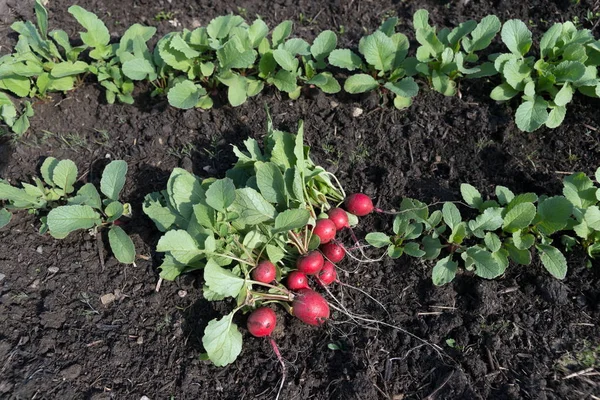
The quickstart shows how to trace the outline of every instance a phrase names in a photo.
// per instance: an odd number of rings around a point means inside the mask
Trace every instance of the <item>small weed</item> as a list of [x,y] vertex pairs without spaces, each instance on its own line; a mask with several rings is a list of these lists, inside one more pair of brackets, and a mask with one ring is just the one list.
[[369,151],[365,144],[361,142],[357,146],[355,150],[350,154],[350,158],[351,164],[354,164],[365,161],[369,156]]
[[191,157],[192,153],[196,152],[197,151],[196,147],[192,144],[191,143],[187,143],[179,147],[174,148],[170,148],[167,150],[167,154],[175,157],[179,159],[182,159],[186,157]]
[[558,366],[569,369],[590,368],[600,367],[600,344],[596,345],[592,345],[592,343],[584,339],[582,346],[579,350],[572,352],[568,352],[561,357],[558,361]]
[[338,34],[341,35],[345,34],[346,33],[346,29],[344,25],[340,25],[338,29]]
[[170,315],[166,313],[162,321],[158,323],[156,327],[156,331],[159,332],[163,331],[163,330],[171,325],[172,319]]
[[161,11],[155,15],[153,19],[157,22],[167,21],[173,19],[174,15],[174,13],[169,11],[170,12]]
[[239,7],[238,5],[237,10],[238,14],[244,18],[247,18],[247,9],[242,7]]
[[88,140],[77,133],[67,133],[65,134],[58,134],[58,138],[69,148],[72,150],[75,150],[79,148],[84,149],[88,149],[89,145]]

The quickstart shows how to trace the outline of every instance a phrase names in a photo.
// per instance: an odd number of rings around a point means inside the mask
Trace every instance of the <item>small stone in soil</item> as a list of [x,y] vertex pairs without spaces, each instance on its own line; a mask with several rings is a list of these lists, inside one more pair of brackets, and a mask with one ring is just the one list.
[[107,293],[109,294],[102,295],[100,299],[103,305],[107,305],[115,301],[116,300],[116,296],[112,293]]
[[361,108],[355,107],[352,112],[352,116],[356,118],[363,114],[363,110]]
[[0,272],[0,282],[2,282],[6,277],[6,275],[5,274],[1,274]]
[[36,249],[36,252],[40,254],[44,253],[43,252],[43,248],[42,246],[38,246]]
[[183,298],[187,295],[187,291],[185,290],[179,290],[178,293],[179,297]]
[[52,274],[56,274],[59,270],[59,268],[57,267],[49,267],[48,270],[48,272]]

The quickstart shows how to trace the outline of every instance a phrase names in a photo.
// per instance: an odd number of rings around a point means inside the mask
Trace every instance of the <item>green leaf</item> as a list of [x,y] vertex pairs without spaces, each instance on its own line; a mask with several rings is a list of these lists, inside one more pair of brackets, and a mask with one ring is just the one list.
[[340,85],[330,72],[323,72],[316,75],[306,83],[308,84],[312,84],[318,87],[325,93],[331,94],[338,93],[341,89]]
[[233,362],[237,358],[241,351],[242,347],[242,336],[237,327],[232,321],[234,313],[231,313],[219,320],[211,320],[208,324],[204,331],[204,335],[202,339],[202,343],[207,353],[210,360],[217,366],[224,366]]
[[60,78],[68,76],[78,75],[83,73],[87,71],[90,65],[82,61],[71,62],[69,61],[65,61],[54,65],[51,71],[51,76],[54,78]]
[[134,58],[123,63],[122,68],[123,74],[130,79],[135,80],[145,80],[146,78],[155,74],[155,70],[154,66],[149,60],[142,58]]
[[10,223],[12,216],[12,215],[9,211],[4,208],[3,208],[1,209],[0,210],[0,229],[6,226]]
[[284,178],[280,168],[275,164],[271,162],[263,163],[265,162],[256,162],[255,165],[257,185],[261,193],[268,202],[281,205],[282,206],[286,204],[286,188]]
[[545,124],[547,127],[553,129],[559,126],[563,121],[566,115],[566,107],[562,106],[560,106],[552,108],[548,116],[548,119]]
[[491,232],[487,232],[484,237],[484,242],[486,246],[492,253],[497,251],[501,249],[502,243],[499,237],[495,233]]
[[227,208],[233,204],[236,198],[235,186],[232,180],[228,178],[224,178],[215,181],[210,185],[206,191],[206,203],[213,208],[221,212],[226,212]]
[[413,18],[413,25],[415,30],[418,29],[425,29],[430,28],[429,21],[429,13],[427,10],[423,9],[419,9],[414,13]]
[[273,47],[275,48],[285,40],[291,34],[292,26],[292,21],[286,20],[278,25],[272,32],[272,37]]
[[288,209],[278,214],[275,220],[275,224],[273,232],[274,234],[282,232],[286,232],[291,230],[296,229],[302,228],[306,226],[310,218],[310,214],[308,210],[302,209]]
[[408,242],[404,247],[404,254],[406,254],[412,257],[419,258],[420,258],[426,255],[425,251],[421,250],[419,244],[416,242]]
[[160,277],[166,280],[173,281],[181,274],[189,268],[184,264],[180,263],[167,253],[164,258],[162,263],[159,267],[161,271],[160,272]]
[[220,267],[216,262],[211,259],[209,259],[204,269],[204,279],[207,285],[213,292],[226,297],[236,297],[244,285],[245,281],[242,277],[236,275],[229,270]]
[[456,82],[450,79],[449,76],[444,73],[442,73],[437,70],[433,70],[432,77],[432,84],[435,90],[442,94],[446,96],[454,96],[456,93]]
[[119,262],[127,264],[132,264],[135,260],[135,247],[131,239],[120,226],[112,226],[108,233],[109,243],[112,251],[115,256]]
[[569,84],[565,84],[556,94],[554,97],[554,103],[558,106],[564,106],[569,103],[572,99],[574,91],[570,85]]
[[40,169],[40,172],[45,182],[52,187],[56,186],[52,179],[53,172],[58,164],[58,160],[53,157],[47,157],[44,161]]
[[113,201],[107,205],[104,211],[106,215],[108,218],[107,222],[112,222],[116,220],[122,216],[124,211],[124,205],[117,201]]
[[595,205],[597,201],[596,194],[596,189],[592,181],[585,173],[580,172],[567,176],[563,181],[563,195],[575,206],[584,209],[592,205]]
[[241,189],[236,189],[236,199],[233,205],[234,209],[239,215],[238,223],[249,225],[255,225],[260,223],[269,221],[274,219],[276,215],[276,210],[271,204],[264,199],[264,197],[255,190],[251,188],[243,188]]
[[102,202],[98,191],[94,185],[90,183],[86,183],[78,190],[76,196],[68,200],[68,204],[81,204],[88,205],[100,211],[101,211],[102,207]]
[[384,233],[380,232],[371,232],[371,233],[366,234],[365,239],[369,244],[378,248],[381,248],[389,245],[392,244],[389,236]]
[[367,74],[361,74],[350,75],[346,80],[344,86],[344,90],[349,93],[354,94],[367,92],[378,88],[379,84],[373,77]]
[[522,103],[518,108],[515,115],[515,120],[518,128],[523,131],[532,132],[536,130],[547,121],[549,116],[547,108],[548,108],[548,102],[541,96],[536,96],[533,101],[529,100]]
[[169,90],[167,95],[169,103],[171,106],[182,109],[190,109],[195,107],[202,95],[206,94],[205,90],[192,82],[188,80],[183,80],[175,85]]
[[532,34],[522,20],[513,19],[505,22],[501,32],[501,39],[512,53],[518,56],[523,56],[528,52],[532,44]]
[[284,44],[278,47],[290,53],[294,56],[299,55],[306,56],[310,55],[310,46],[305,40],[298,38],[294,38],[287,40]]
[[183,264],[188,265],[192,262],[198,260],[202,254],[202,250],[199,249],[198,245],[189,233],[183,230],[171,230],[164,234],[157,243],[156,250],[158,252],[170,252],[174,259]]
[[529,265],[531,262],[531,254],[529,250],[523,249],[519,249],[510,243],[505,243],[505,247],[509,254],[509,256],[515,263],[523,265]]
[[466,222],[461,222],[453,228],[451,234],[448,239],[450,243],[454,243],[458,244],[462,243],[462,242],[467,235],[467,234],[466,230],[467,226]]
[[587,225],[592,229],[597,230],[595,231],[600,231],[600,208],[597,206],[590,206],[585,212],[584,219]]
[[396,48],[392,39],[384,33],[380,31],[377,31],[361,40],[362,47],[359,44],[359,49],[364,56],[367,62],[373,66],[377,71],[387,71],[391,70]]
[[76,5],[72,5],[68,10],[75,18],[88,32],[81,32],[80,35],[83,42],[87,45],[94,48],[102,47],[108,45],[110,40],[110,34],[104,23],[94,14]]
[[513,242],[516,248],[520,250],[525,250],[531,248],[535,242],[535,238],[532,234],[528,233],[524,234],[520,231],[516,231],[515,233],[514,231],[512,238],[513,238]]
[[276,62],[285,70],[295,74],[298,68],[299,62],[291,53],[286,50],[282,49],[277,49],[273,51],[273,56]]
[[46,9],[40,0],[36,0],[34,6],[37,22],[42,38],[47,39],[48,21],[48,13]]
[[453,230],[462,220],[460,212],[455,204],[449,202],[445,202],[442,208],[443,219],[446,224]]
[[257,52],[252,49],[245,49],[241,41],[237,36],[231,39],[221,48],[217,50],[217,55],[221,68],[224,70],[235,68],[248,68],[252,66],[256,60]]
[[556,44],[560,37],[562,33],[562,23],[556,23],[545,32],[540,41],[540,50],[542,58],[546,57],[552,50]]
[[493,207],[494,208],[487,208],[481,215],[477,216],[475,220],[469,221],[468,225],[474,235],[483,239],[484,231],[493,231],[501,227],[503,223],[502,213],[502,209]]
[[44,205],[41,199],[35,196],[30,195],[23,189],[16,188],[5,182],[0,181],[0,200],[6,200],[14,204],[13,205],[20,208],[27,208],[39,206]]
[[442,247],[443,247],[439,239],[440,238],[435,238],[431,236],[425,236],[422,241],[423,248],[425,252],[424,258],[429,260],[436,259],[440,254]]
[[476,275],[486,279],[493,279],[503,274],[505,270],[505,268],[497,262],[492,253],[477,247],[472,247],[467,250],[466,254],[471,258],[476,268],[475,271]]
[[537,225],[539,230],[545,234],[550,235],[564,228],[567,224],[567,222],[573,210],[573,206],[566,197],[558,196],[550,197],[538,204],[538,213],[541,219]]
[[73,186],[77,179],[78,170],[74,162],[70,160],[62,160],[56,164],[52,172],[52,181],[67,194],[72,193],[74,189]]
[[393,82],[388,82],[383,86],[388,89],[397,95],[403,97],[408,98],[416,96],[418,94],[419,88],[417,84],[412,77],[407,77],[397,82],[391,83]]
[[474,208],[479,209],[483,203],[483,201],[480,192],[473,186],[464,182],[460,187],[461,194],[464,200],[470,207]]
[[502,83],[494,88],[490,94],[491,98],[496,101],[505,101],[510,99],[514,97],[520,93],[520,91],[516,90],[510,85],[507,83]]
[[325,30],[318,35],[315,39],[311,47],[310,46],[310,51],[317,63],[317,68],[321,69],[326,67],[325,60],[331,53],[337,45],[337,36],[333,31],[329,30]]
[[[462,42],[463,47],[467,53],[471,53],[482,50],[488,47],[495,36],[501,30],[501,23],[498,17],[494,15],[490,15],[483,18],[471,33],[472,39],[465,38]],[[454,43],[454,40],[450,41]]]
[[[269,244],[267,244],[266,249],[267,255],[269,260],[274,264],[280,261],[285,257],[285,253],[284,252],[280,247]],[[313,249],[308,249],[311,250],[315,250]],[[310,248],[310,244],[309,242],[309,246]]]
[[238,106],[246,102],[248,94],[248,82],[247,78],[241,76],[235,73],[228,72],[218,77],[219,80],[228,87],[228,99],[230,104],[234,107]]
[[[525,83],[531,75],[532,70],[530,66],[523,60],[519,59],[510,59],[504,64],[503,73],[505,79],[508,84],[513,88],[518,91],[524,90],[526,88]],[[533,89],[535,89],[535,84],[533,84]],[[511,94],[508,91],[507,94]],[[530,82],[531,85],[533,82]]]
[[567,269],[567,263],[566,259],[562,253],[556,248],[549,245],[540,244],[535,247],[540,253],[540,258],[544,266],[548,271],[553,276],[558,279],[564,279],[566,275]]
[[260,19],[256,19],[253,23],[248,30],[248,35],[253,47],[254,48],[258,47],[262,40],[267,36],[269,29],[265,22]]
[[62,206],[52,209],[47,216],[47,224],[51,235],[56,238],[64,238],[70,233],[76,230],[83,229],[88,229],[102,222],[99,214],[92,209],[92,207],[85,205],[68,205],[66,206]]
[[223,15],[225,16],[220,16],[211,20],[206,29],[209,36],[213,39],[221,39],[226,37],[231,33],[232,29],[243,24],[244,24],[244,20],[241,16],[237,15]]
[[521,203],[512,208],[505,214],[502,229],[507,232],[514,232],[522,229],[528,227],[531,222],[532,222],[536,215],[536,206],[532,203]]
[[432,274],[432,280],[435,286],[440,286],[446,284],[452,281],[456,274],[458,264],[452,260],[451,256],[447,256],[437,262],[433,269]]
[[513,192],[509,189],[506,187],[498,185],[497,187],[496,185],[495,193],[499,201],[500,205],[506,205],[510,203],[514,198],[515,196]]
[[574,82],[578,80],[583,77],[586,71],[585,65],[583,63],[574,61],[563,61],[554,67],[552,71],[557,83],[568,82]]
[[143,210],[146,215],[153,220],[158,230],[165,233],[175,222],[177,217],[173,210],[164,206],[160,201],[164,199],[159,193],[153,192],[155,193],[150,193],[145,196],[143,206]]
[[329,63],[334,66],[352,71],[358,69],[362,66],[362,59],[355,53],[348,49],[336,49],[331,52],[328,59]]
[[272,79],[272,83],[281,91],[285,92],[290,93],[296,90],[297,86],[297,80],[296,75],[288,71],[284,70],[279,70],[276,75]]
[[111,200],[118,200],[121,191],[125,183],[128,167],[126,162],[122,160],[114,160],[106,166],[103,172],[100,184],[101,192]]

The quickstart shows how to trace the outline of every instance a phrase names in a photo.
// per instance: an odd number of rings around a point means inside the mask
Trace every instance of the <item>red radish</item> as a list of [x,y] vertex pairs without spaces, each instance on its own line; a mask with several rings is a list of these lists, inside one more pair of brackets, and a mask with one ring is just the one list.
[[328,260],[334,263],[340,262],[345,256],[346,252],[344,247],[340,244],[334,242],[330,242],[320,246],[321,251]]
[[314,228],[313,233],[319,237],[321,243],[327,243],[331,241],[335,237],[336,233],[336,225],[332,220],[328,219],[319,219],[316,223]]
[[248,318],[247,323],[247,327],[249,331],[253,336],[258,337],[270,336],[276,326],[276,315],[274,311],[270,308],[266,307],[260,307],[253,311]]
[[267,260],[264,260],[260,262],[252,272],[252,279],[259,282],[266,283],[270,283],[275,279],[276,275],[276,268],[274,264]]
[[344,228],[350,227],[349,226],[349,222],[347,212],[340,208],[334,208],[329,211],[328,215],[330,220],[333,221],[338,231]]
[[347,210],[351,213],[359,217],[367,215],[373,211],[374,207],[372,201],[369,197],[364,194],[360,193],[356,193],[349,196],[345,199],[345,205]]
[[328,261],[325,261],[324,265],[317,277],[317,280],[321,285],[326,286],[336,281],[337,277],[337,273],[334,264]]
[[303,255],[298,258],[296,263],[298,271],[302,272],[307,275],[312,275],[318,273],[322,267],[324,262],[324,258],[320,252],[316,250],[313,250],[304,255]]
[[329,318],[330,312],[327,301],[318,293],[310,289],[301,289],[294,299],[292,304],[293,310],[293,314],[302,321],[307,324],[317,326],[323,324],[325,320]]
[[307,276],[303,273],[298,271],[292,271],[288,275],[286,283],[287,288],[293,291],[304,289],[309,289]]

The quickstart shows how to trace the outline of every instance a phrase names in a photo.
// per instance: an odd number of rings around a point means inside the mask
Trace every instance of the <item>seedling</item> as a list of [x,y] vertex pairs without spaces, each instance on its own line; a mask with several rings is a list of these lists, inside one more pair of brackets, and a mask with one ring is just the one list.
[[35,214],[49,212],[41,218],[40,234],[48,232],[55,238],[62,239],[74,231],[84,229],[96,230],[107,228],[109,243],[116,258],[123,263],[133,263],[135,259],[135,249],[132,241],[121,227],[119,218],[131,216],[130,204],[119,202],[119,195],[124,185],[128,164],[119,160],[110,162],[104,170],[100,185],[102,196],[92,183],[85,184],[75,191],[75,186],[78,174],[77,166],[70,160],[58,160],[49,156],[42,165],[40,171],[42,178],[33,177],[34,184],[22,183],[22,188],[17,188],[0,179],[0,199],[7,203],[0,211],[0,228],[7,225],[10,221],[14,210],[27,210]]
[[491,97],[498,101],[507,101],[521,94],[522,101],[515,114],[515,121],[519,129],[529,132],[535,131],[543,125],[549,128],[557,128],[563,121],[566,114],[566,107],[576,91],[591,97],[600,98],[600,81],[597,74],[597,67],[600,63],[600,41],[595,40],[590,31],[577,29],[572,22],[556,23],[544,34],[539,43],[540,53],[539,57],[527,56],[533,42],[531,32],[521,20],[509,20],[503,26],[501,36],[504,43],[511,52],[494,56],[495,67],[502,77],[504,81],[491,92]]

